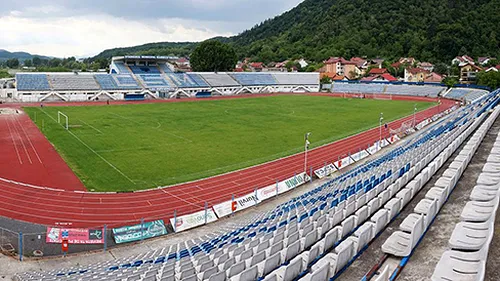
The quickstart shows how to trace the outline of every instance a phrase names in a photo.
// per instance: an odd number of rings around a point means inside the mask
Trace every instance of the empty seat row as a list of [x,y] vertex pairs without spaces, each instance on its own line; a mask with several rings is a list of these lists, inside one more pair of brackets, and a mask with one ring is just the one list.
[[[493,237],[495,218],[499,203],[500,189],[500,173],[498,173],[500,166],[500,134],[496,140],[483,169],[477,180],[476,185],[472,190],[468,201],[460,214],[460,222],[456,224],[448,243],[449,249],[443,253],[436,267],[432,276],[432,280],[436,281],[451,280],[483,280],[485,273],[485,267],[490,244]],[[476,143],[470,153],[473,154],[477,148],[476,144],[482,140],[489,129],[500,113],[498,107],[475,134],[476,139],[470,141],[476,141]]]

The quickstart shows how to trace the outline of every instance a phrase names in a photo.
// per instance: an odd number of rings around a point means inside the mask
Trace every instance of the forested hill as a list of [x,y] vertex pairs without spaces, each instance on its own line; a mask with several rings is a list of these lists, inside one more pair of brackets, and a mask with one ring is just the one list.
[[[295,8],[275,18],[267,20],[251,29],[231,38],[218,38],[234,45],[240,58],[251,57],[255,60],[266,62],[301,57],[315,61],[321,61],[330,56],[360,56],[394,58],[402,56],[411,56],[423,60],[449,62],[454,56],[466,53],[474,57],[481,56],[500,56],[500,0],[450,0],[438,1],[420,0],[305,0]],[[182,45],[167,43],[159,43],[153,49],[139,51],[148,55],[154,50],[162,50],[162,44],[168,44],[163,50],[176,50],[172,54],[189,52],[194,44],[186,43]],[[121,49],[125,52],[133,49]]]

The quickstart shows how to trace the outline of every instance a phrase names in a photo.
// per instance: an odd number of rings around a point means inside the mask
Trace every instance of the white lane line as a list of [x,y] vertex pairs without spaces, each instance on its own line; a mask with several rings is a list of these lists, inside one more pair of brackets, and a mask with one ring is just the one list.
[[12,133],[11,127],[10,126],[9,121],[7,118],[6,122],[8,126],[9,131],[12,141],[14,148],[15,148],[19,163],[22,165],[23,163],[21,157],[14,139],[14,137]]
[[23,139],[17,127],[15,122],[12,119],[14,117],[11,117],[12,124],[14,129],[14,130],[18,136],[21,142],[23,148],[28,159],[31,165],[32,163],[33,165],[32,159],[31,161],[31,156],[29,154]]
[[26,131],[24,127],[20,122],[18,118],[15,118],[15,119],[21,128],[28,141],[38,160],[42,165],[43,163],[36,149],[33,144],[29,135]]
[[[116,171],[125,178],[129,181],[135,185],[136,183],[130,178],[115,166],[98,153],[82,140],[72,132],[69,130],[66,131],[86,147],[103,161]],[[46,115],[50,117],[53,121],[57,123],[56,119],[47,113],[43,110],[42,110]],[[63,127],[64,127],[61,123],[60,125]]]

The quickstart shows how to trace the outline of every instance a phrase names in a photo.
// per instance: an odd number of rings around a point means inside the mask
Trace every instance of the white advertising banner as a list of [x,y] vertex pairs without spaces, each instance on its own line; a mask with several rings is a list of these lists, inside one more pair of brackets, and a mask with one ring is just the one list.
[[279,182],[278,187],[278,193],[280,194],[288,191],[304,184],[311,179],[310,178],[305,172],[303,172],[285,180],[281,182]]
[[360,151],[352,155],[351,156],[352,159],[357,162],[365,158],[370,155],[367,151],[363,150]]
[[324,178],[324,177],[328,176],[334,172],[337,171],[336,167],[332,164],[330,163],[323,167],[314,171],[315,175],[320,179]]
[[276,184],[274,184],[257,190],[257,195],[259,200],[262,201],[273,197],[277,195],[278,193]]
[[177,217],[178,218],[170,218],[170,223],[174,228],[175,232],[179,232],[193,228],[205,224],[205,219],[208,224],[217,220],[217,218],[212,208],[208,208],[206,212],[203,210],[195,213]]
[[243,196],[235,199],[234,201],[230,200],[213,206],[215,212],[219,218],[229,215],[235,212],[243,210],[253,206],[259,203],[261,201],[257,197],[255,192]]
[[387,140],[392,144],[400,140],[400,137],[398,135],[394,135],[389,138]]
[[351,157],[348,156],[333,163],[338,170],[344,169],[343,168],[348,166],[354,162]]

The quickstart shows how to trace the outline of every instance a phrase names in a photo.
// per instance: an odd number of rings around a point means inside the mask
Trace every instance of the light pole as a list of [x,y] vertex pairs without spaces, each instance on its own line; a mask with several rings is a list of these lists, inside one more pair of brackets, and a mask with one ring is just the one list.
[[382,136],[382,123],[384,119],[383,117],[383,113],[380,113],[379,126],[379,148],[381,148]]
[[305,149],[304,166],[304,182],[306,181],[307,169],[307,156],[308,150],[310,143],[308,139],[311,134],[310,132],[309,132],[305,134],[305,144],[304,149]]
[[416,125],[416,116],[417,108],[417,104],[414,104],[414,110],[413,123],[413,127],[417,126]]

